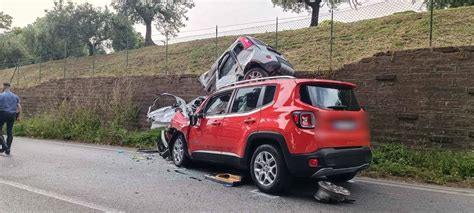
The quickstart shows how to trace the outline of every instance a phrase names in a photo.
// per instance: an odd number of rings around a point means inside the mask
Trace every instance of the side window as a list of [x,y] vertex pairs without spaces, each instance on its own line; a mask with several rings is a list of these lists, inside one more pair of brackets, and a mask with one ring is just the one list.
[[258,101],[262,88],[263,87],[252,87],[248,88],[245,88],[239,89],[235,97],[231,110],[232,113],[242,113],[250,111],[257,108]]
[[264,98],[263,101],[262,105],[265,105],[273,101],[274,99],[275,92],[276,88],[276,86],[267,86],[265,90]]
[[227,75],[231,70],[235,63],[236,63],[234,57],[232,57],[229,53],[226,60],[222,66],[220,66],[219,74],[219,78],[223,78],[222,77]]
[[236,56],[238,56],[240,53],[244,48],[244,47],[240,41],[234,48],[234,50],[233,50]]
[[230,99],[231,93],[232,92],[226,92],[226,93],[218,95],[218,96],[212,98],[208,103],[205,108],[204,113],[206,115],[219,115],[224,114],[226,110]]

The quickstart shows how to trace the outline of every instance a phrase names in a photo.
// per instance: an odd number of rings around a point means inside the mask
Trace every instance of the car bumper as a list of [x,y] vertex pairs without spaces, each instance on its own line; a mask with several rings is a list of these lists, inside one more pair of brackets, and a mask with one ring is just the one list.
[[[368,168],[372,160],[372,154],[369,147],[357,147],[355,148],[342,148],[344,149],[327,148],[321,149],[313,153],[305,154],[291,154],[285,157],[289,171],[295,176],[302,177],[311,177],[316,178],[324,176],[347,173],[357,172]],[[309,166],[309,159],[318,159],[318,166],[314,167]]]

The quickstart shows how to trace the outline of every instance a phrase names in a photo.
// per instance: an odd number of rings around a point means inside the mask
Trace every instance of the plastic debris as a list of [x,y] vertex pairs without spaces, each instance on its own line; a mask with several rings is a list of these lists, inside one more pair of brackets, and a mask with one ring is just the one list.
[[231,187],[239,185],[242,181],[242,177],[238,175],[235,175],[227,173],[220,173],[222,174],[212,175],[204,175],[206,179],[219,183],[220,183],[227,187]]

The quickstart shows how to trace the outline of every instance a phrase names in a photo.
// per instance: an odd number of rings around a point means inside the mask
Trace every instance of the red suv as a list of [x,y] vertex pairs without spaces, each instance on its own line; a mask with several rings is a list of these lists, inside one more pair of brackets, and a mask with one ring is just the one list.
[[372,158],[370,147],[370,134],[366,113],[358,104],[353,91],[355,84],[330,80],[308,79],[296,79],[292,77],[270,77],[239,82],[229,85],[207,97],[201,106],[191,116],[178,111],[172,121],[167,136],[170,145],[171,157],[175,165],[182,166],[194,160],[200,160],[231,165],[241,169],[249,169],[252,179],[261,191],[274,194],[289,185],[291,177],[325,177],[332,181],[340,182],[350,180],[360,171],[367,168]]

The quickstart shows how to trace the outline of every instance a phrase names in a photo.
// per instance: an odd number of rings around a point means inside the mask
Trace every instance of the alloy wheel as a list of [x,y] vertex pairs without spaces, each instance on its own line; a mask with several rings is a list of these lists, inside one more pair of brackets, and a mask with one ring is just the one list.
[[259,183],[260,184],[264,186],[268,186],[274,183],[277,177],[278,168],[277,163],[274,156],[269,152],[265,151],[263,151],[259,153],[255,159],[254,164],[254,173],[256,178]]
[[175,142],[173,146],[173,158],[174,162],[179,163],[183,158],[184,153],[183,142],[179,137]]

